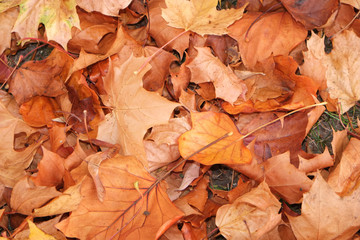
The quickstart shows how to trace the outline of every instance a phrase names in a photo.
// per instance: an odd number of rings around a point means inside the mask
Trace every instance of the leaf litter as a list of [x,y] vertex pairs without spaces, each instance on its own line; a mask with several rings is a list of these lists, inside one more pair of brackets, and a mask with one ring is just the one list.
[[[355,1],[343,1],[339,6],[337,1],[309,1],[296,4],[283,0],[280,5],[272,1],[220,1],[193,0],[189,1],[160,0],[144,1],[60,1],[36,3],[30,0],[0,3],[0,18],[4,25],[1,43],[0,82],[2,86],[0,97],[0,114],[3,143],[1,147],[0,193],[3,211],[1,215],[2,239],[188,239],[215,239],[214,231],[228,239],[355,239],[360,228],[358,221],[359,180],[358,127],[359,106],[356,49],[360,31],[359,19],[352,20],[350,16],[355,16],[358,6]],[[315,104],[326,100],[326,109]],[[44,55],[44,47],[52,52]]]

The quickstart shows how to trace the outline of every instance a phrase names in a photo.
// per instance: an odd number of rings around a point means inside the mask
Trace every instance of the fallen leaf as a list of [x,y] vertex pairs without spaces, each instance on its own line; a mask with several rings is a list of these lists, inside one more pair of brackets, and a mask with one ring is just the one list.
[[339,163],[336,167],[330,174],[328,179],[328,183],[331,188],[337,193],[342,196],[350,193],[357,188],[360,175],[360,154],[358,150],[360,146],[360,140],[355,138],[351,138],[348,144],[341,155],[341,159]]
[[282,204],[274,197],[266,183],[263,182],[251,191],[241,196],[232,203],[220,207],[216,216],[216,223],[222,235],[228,239],[258,239],[279,224],[281,220],[281,214],[278,214]]
[[187,65],[191,72],[191,81],[197,84],[207,82],[213,82],[215,89],[216,97],[221,98],[228,102],[232,104],[240,97],[244,99],[247,88],[242,79],[238,78],[231,69],[230,67],[226,67],[219,59],[211,54],[210,48],[195,48],[198,52],[197,56]]
[[25,175],[25,170],[30,164],[37,149],[42,143],[45,140],[43,139],[38,140],[38,142],[31,145],[22,151],[15,151],[13,145],[14,147],[14,135],[17,133],[24,132],[28,135],[35,132],[35,129],[30,127],[22,120],[12,115],[3,104],[4,103],[0,102],[0,135],[4,137],[2,137],[2,143],[0,147],[0,181],[4,184],[9,187],[13,187],[17,181]]
[[67,92],[64,83],[66,79],[73,61],[68,55],[58,50],[54,49],[50,55],[45,60],[33,62],[30,61],[23,64],[13,75],[9,84],[10,86],[9,90],[14,96],[18,104],[21,104],[29,100],[35,96],[42,96],[55,97]]
[[301,215],[297,217],[294,217],[287,214],[289,220],[293,231],[298,240],[313,239],[349,239],[358,231],[360,224],[359,218],[360,206],[359,202],[360,188],[358,188],[349,196],[341,197],[335,193],[333,189],[326,183],[320,173],[316,173],[316,178],[309,192],[304,194],[304,196],[302,204]]
[[[154,239],[159,228],[167,222],[173,219],[179,219],[183,214],[172,204],[161,186],[157,185],[147,193],[145,193],[155,181],[155,180],[143,167],[140,161],[133,157],[126,157],[118,155],[101,163],[99,171],[100,178],[106,190],[106,194],[103,203],[98,200],[94,184],[90,177],[86,176],[81,189],[82,200],[77,210],[73,211],[69,217],[56,225],[58,229],[62,231],[67,237],[76,237],[82,239],[107,239],[112,237],[116,239]],[[135,183],[138,183],[138,188],[135,187]]]
[[[295,22],[291,16],[286,12],[281,12],[277,13],[269,13],[262,17],[258,21],[254,20],[262,13],[250,13],[244,14],[243,18],[237,21],[228,28],[230,36],[238,41],[238,45],[242,60],[246,66],[251,70],[255,66],[257,62],[261,62],[271,56],[283,55],[285,56],[301,42],[305,40],[307,32],[301,24]],[[255,23],[250,29],[250,25]]]
[[55,237],[51,236],[47,234],[46,234],[37,227],[32,221],[29,220],[27,221],[30,229],[29,240],[56,240]]
[[[145,58],[136,58],[132,56],[122,64],[116,61],[111,64],[108,74],[104,80],[105,89],[109,95],[101,97],[107,106],[115,108],[111,114],[112,121],[108,122],[114,124],[113,126],[104,124],[99,125],[98,139],[114,144],[119,143],[121,147],[120,152],[125,155],[133,155],[138,156],[145,165],[147,165],[145,159],[145,150],[143,144],[143,138],[148,129],[154,125],[167,123],[173,110],[178,104],[169,101],[156,93],[146,91],[142,86],[142,77],[150,67],[147,67],[135,76],[134,72],[144,63]],[[111,135],[102,135],[101,127],[114,129],[115,126],[119,131],[112,130]]]
[[229,9],[218,11],[216,9],[218,2],[217,0],[190,0],[192,1],[180,0],[176,1],[170,0],[165,0],[167,8],[162,9],[162,17],[167,21],[170,26],[178,28],[182,28],[186,31],[190,30],[199,34],[203,36],[204,34],[222,35],[227,33],[227,27],[237,20],[241,18],[245,9],[246,5],[239,9]]
[[299,170],[308,173],[317,171],[319,169],[330,167],[334,165],[334,160],[332,156],[331,156],[327,147],[326,146],[324,153],[320,154],[318,154],[308,159],[303,157],[299,155]]
[[133,0],[120,0],[110,1],[100,0],[102,1],[96,0],[89,0],[91,1],[85,0],[75,0],[77,5],[88,12],[91,12],[96,11],[101,13],[105,15],[116,16],[120,15],[119,14],[119,10],[121,9],[125,9],[132,1]]
[[265,170],[265,181],[271,189],[279,194],[286,201],[290,204],[298,203],[301,199],[304,193],[309,191],[312,184],[312,181],[307,177],[305,173],[296,168],[295,166],[290,163],[290,152],[286,152],[275,156],[269,159],[262,164]]
[[27,177],[24,177],[16,183],[12,191],[10,202],[11,207],[14,212],[20,213],[24,215],[32,215],[34,209],[42,206],[52,199],[56,197],[61,195],[61,192],[59,192],[53,187],[41,186],[37,186],[33,183],[31,179]]
[[[0,53],[2,53],[5,49],[10,47],[11,39],[11,31],[14,25],[17,18],[19,12],[18,8],[11,8],[3,12],[0,13],[0,21],[2,25],[0,32],[1,36],[3,36],[0,41]],[[9,3],[14,2],[16,1],[9,1]],[[2,1],[1,4],[5,4]]]
[[20,2],[20,11],[14,26],[13,31],[17,32],[23,38],[28,37],[37,38],[38,27],[40,23],[44,24],[46,29],[46,34],[49,40],[54,40],[66,49],[67,47],[67,43],[71,38],[71,28],[76,27],[80,29],[79,20],[76,11],[76,4],[75,0],[59,0],[49,1],[25,0]]
[[42,186],[55,187],[61,184],[65,173],[64,163],[64,159],[55,153],[52,152],[43,147],[42,148],[43,153],[43,157],[41,160],[38,165],[38,170],[39,170],[36,176],[31,178],[35,185]]
[[333,13],[338,9],[339,1],[337,0],[331,0],[311,1],[299,2],[292,0],[280,0],[283,5],[293,17],[297,21],[303,24],[306,28],[310,30],[321,26],[325,24]]
[[149,164],[149,172],[153,171],[170,163],[181,157],[178,148],[178,139],[181,134],[191,129],[190,122],[189,118],[183,117],[181,118],[174,118],[170,119],[168,124],[156,125],[152,129],[150,135],[148,135],[144,141],[144,148],[145,146],[147,160]]
[[221,164],[243,164],[248,163],[252,160],[251,152],[243,145],[243,141],[241,139],[242,135],[238,131],[233,122],[225,113],[203,112],[201,113],[191,113],[192,129],[181,135],[179,139],[179,148],[181,156],[186,157],[219,138],[228,133],[232,133],[232,135],[216,143],[192,157],[190,159],[206,165]]
[[20,106],[19,112],[23,117],[24,121],[30,126],[35,127],[40,127],[48,125],[46,124],[51,124],[52,120],[56,118],[60,114],[56,114],[56,111],[60,111],[60,108],[55,100],[52,98],[41,96],[35,96],[28,101],[24,103]]
[[52,216],[69,212],[75,211],[80,203],[82,198],[80,193],[81,183],[82,182],[70,187],[64,191],[61,195],[57,196],[44,206],[38,207],[40,208],[35,208],[32,215],[35,217],[39,217]]
[[[169,41],[181,34],[183,30],[171,27],[167,23],[161,15],[162,9],[166,7],[165,0],[153,0],[148,3],[149,13],[149,17],[152,23],[149,28],[149,32],[152,38],[154,38],[159,46],[164,46],[164,49],[170,51],[173,49],[175,50],[182,56],[184,52],[189,46],[189,38],[190,32],[184,34],[172,42]],[[165,46],[163,45],[168,44]]]

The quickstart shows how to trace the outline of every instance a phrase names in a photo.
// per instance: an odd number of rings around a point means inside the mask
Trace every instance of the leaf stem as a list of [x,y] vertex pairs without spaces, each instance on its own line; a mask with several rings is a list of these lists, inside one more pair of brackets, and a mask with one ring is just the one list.
[[26,40],[31,40],[45,43],[55,48],[64,53],[65,53],[74,59],[76,58],[76,56],[70,53],[57,45],[45,40],[37,38],[27,37],[26,38],[22,38],[21,41]]
[[181,32],[181,33],[177,35],[165,44],[149,57],[147,59],[139,68],[138,70],[133,73],[136,75],[143,70],[148,63],[156,56],[161,52],[161,50],[167,46],[178,38],[180,37],[189,31],[190,30],[185,30],[187,31]]

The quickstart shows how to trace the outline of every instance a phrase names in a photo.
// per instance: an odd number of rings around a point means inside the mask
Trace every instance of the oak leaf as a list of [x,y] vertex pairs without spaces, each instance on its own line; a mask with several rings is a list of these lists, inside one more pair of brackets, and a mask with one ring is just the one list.
[[241,196],[232,203],[223,206],[218,209],[216,217],[216,224],[219,228],[222,235],[223,235],[228,239],[258,239],[263,235],[270,231],[280,223],[281,219],[281,214],[278,213],[281,207],[281,203],[274,196],[265,182],[262,182],[260,185],[251,191]]
[[[99,133],[97,138],[115,144],[117,143],[121,145],[121,153],[125,155],[133,155],[137,156],[145,163],[145,152],[143,144],[143,137],[147,130],[157,124],[162,124],[167,123],[172,112],[179,104],[170,101],[153,92],[146,91],[142,86],[142,78],[150,66],[148,66],[135,76],[134,72],[144,63],[145,58],[138,58],[131,56],[127,61],[121,64],[119,61],[112,62],[108,74],[104,80],[104,86],[109,95],[103,95],[102,99],[107,106],[114,108],[113,112],[109,114],[110,118],[108,117],[106,121],[99,125]],[[110,130],[106,136],[102,130],[103,128]]]
[[179,139],[179,148],[181,156],[185,158],[210,143],[228,133],[232,133],[232,135],[216,143],[192,157],[190,159],[206,165],[221,164],[242,164],[249,163],[252,158],[251,152],[243,145],[243,141],[241,139],[242,135],[238,131],[230,117],[223,113],[207,112],[203,112],[201,113],[191,113],[192,129],[181,135]]
[[[243,16],[243,18],[237,21],[228,28],[230,36],[238,41],[238,45],[242,60],[244,62],[245,66],[251,69],[255,66],[257,62],[261,62],[271,56],[286,55],[301,42],[305,40],[307,32],[301,24],[295,22],[289,14],[285,12],[281,12],[277,13],[270,13],[262,17],[256,22],[257,17],[262,13],[248,13]],[[256,23],[250,28],[254,21]]]
[[103,161],[100,166],[99,171],[100,178],[106,190],[106,194],[103,202],[98,201],[96,190],[92,179],[88,176],[86,176],[81,189],[82,200],[77,210],[73,211],[69,218],[57,224],[57,228],[63,232],[67,237],[76,237],[82,239],[108,239],[112,237],[114,239],[154,239],[159,228],[169,221],[177,221],[183,214],[169,200],[162,186],[157,185],[147,193],[146,192],[155,180],[143,167],[140,161],[131,156],[126,157],[118,155],[113,158]]
[[245,84],[242,79],[238,78],[234,73],[230,67],[226,67],[219,59],[211,54],[210,48],[195,48],[198,52],[197,56],[187,65],[191,72],[191,81],[197,84],[207,82],[211,82],[214,84],[216,95],[216,97],[221,98],[228,102],[232,104],[240,97],[244,99],[247,88]]
[[245,9],[246,5],[238,9],[230,9],[218,11],[216,9],[218,2],[217,0],[193,0],[189,1],[185,0],[165,0],[167,8],[162,9],[162,17],[168,22],[169,26],[185,29],[185,32],[189,30],[197,33],[201,35],[209,34],[218,35],[223,35],[228,33],[226,28],[235,21],[241,18]]
[[313,239],[350,239],[358,230],[360,226],[360,220],[359,216],[360,208],[360,204],[358,200],[360,195],[360,188],[358,188],[349,196],[341,197],[335,193],[333,189],[326,183],[320,173],[316,173],[316,178],[309,192],[304,194],[301,211],[301,215],[297,217],[287,215],[294,233],[298,240]]
[[79,21],[76,11],[76,4],[75,0],[61,0],[47,1],[43,0],[39,1],[35,0],[23,0],[20,4],[20,12],[14,26],[13,31],[17,32],[23,38],[28,37],[37,38],[38,27],[40,23],[44,24],[46,29],[46,33],[48,40],[54,40],[66,49],[67,47],[67,43],[71,38],[71,28],[74,27],[80,28]]

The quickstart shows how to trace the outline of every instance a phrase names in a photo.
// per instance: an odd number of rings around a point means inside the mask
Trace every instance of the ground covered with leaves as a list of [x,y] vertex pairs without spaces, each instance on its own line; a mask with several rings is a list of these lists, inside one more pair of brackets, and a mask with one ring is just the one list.
[[0,133],[2,141],[0,147],[0,239],[248,239],[297,240],[322,239],[357,239],[360,226],[360,132],[358,125],[360,90],[360,38],[359,3],[351,0],[283,1],[153,0],[149,1],[135,0],[56,0],[50,1],[17,0],[0,2],[1,39],[0,44]]

